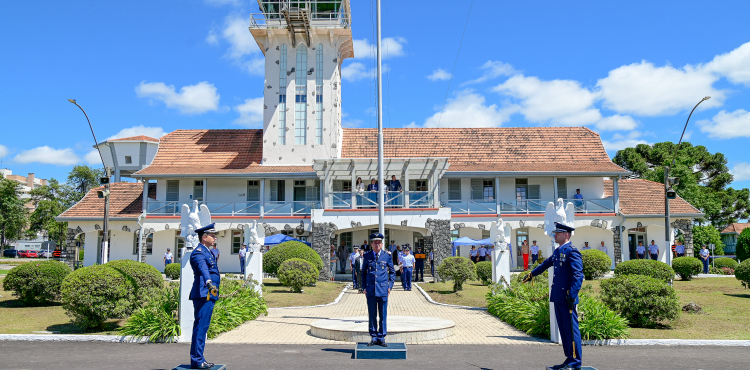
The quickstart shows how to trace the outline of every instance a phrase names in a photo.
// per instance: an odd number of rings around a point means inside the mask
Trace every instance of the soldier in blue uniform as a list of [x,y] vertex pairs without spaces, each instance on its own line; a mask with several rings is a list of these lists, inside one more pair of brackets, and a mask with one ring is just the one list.
[[211,319],[213,308],[219,297],[220,276],[216,260],[209,248],[216,244],[216,231],[213,223],[196,230],[198,236],[201,242],[190,255],[190,262],[194,275],[193,285],[189,297],[193,301],[194,311],[194,322],[191,341],[190,355],[192,369],[211,369],[214,364],[206,361],[203,355],[207,333]]
[[548,258],[524,278],[524,282],[529,281],[535,276],[540,274],[550,267],[554,267],[554,275],[550,295],[550,302],[554,303],[554,309],[566,359],[561,365],[551,366],[546,369],[581,369],[581,340],[577,313],[575,307],[578,303],[578,294],[581,288],[584,277],[582,270],[582,259],[581,254],[570,242],[571,233],[575,229],[560,223],[555,223],[555,242],[561,246]]
[[380,345],[387,348],[385,337],[387,333],[386,327],[388,298],[391,290],[395,282],[395,270],[393,264],[391,253],[382,249],[383,234],[378,233],[374,233],[370,235],[372,250],[364,254],[364,277],[362,281],[367,300],[369,320],[369,331],[371,340],[368,346]]

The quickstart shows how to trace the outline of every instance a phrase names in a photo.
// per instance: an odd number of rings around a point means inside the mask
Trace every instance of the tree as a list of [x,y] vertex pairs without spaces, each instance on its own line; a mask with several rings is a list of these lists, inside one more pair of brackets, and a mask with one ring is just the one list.
[[15,181],[3,178],[0,178],[0,249],[7,244],[6,240],[16,240],[20,239],[28,220],[28,210],[24,207],[24,203],[20,196],[21,194],[21,184]]
[[70,197],[71,190],[69,186],[60,183],[55,179],[51,179],[48,184],[31,190],[31,196],[36,208],[30,217],[30,230],[37,232],[46,232],[50,240],[56,242],[58,246],[64,245],[67,234],[67,222],[58,222],[54,219],[67,209],[69,205],[67,201]]
[[[696,220],[700,223],[707,221],[717,228],[722,228],[731,223],[750,217],[750,189],[746,188],[739,190],[727,186],[734,180],[729,171],[726,157],[721,153],[710,153],[704,146],[694,146],[688,142],[683,142],[678,146],[671,142],[663,142],[652,145],[642,144],[618,151],[613,162],[633,172],[636,177],[664,183],[664,166],[670,164],[670,176],[681,178],[675,189],[678,195],[706,214],[705,218]],[[673,155],[676,160],[675,165],[671,166]]]
[[67,182],[71,189],[67,203],[72,205],[80,201],[88,192],[92,188],[99,186],[99,179],[104,176],[103,170],[90,167],[86,165],[75,165],[67,177]]
[[744,261],[750,258],[750,228],[745,228],[740,234],[737,242],[736,251],[737,259],[740,261]]
[[721,239],[720,233],[717,229],[710,225],[704,226],[693,226],[693,238],[694,244],[698,246],[703,245],[715,244],[714,255],[724,255],[724,245]]

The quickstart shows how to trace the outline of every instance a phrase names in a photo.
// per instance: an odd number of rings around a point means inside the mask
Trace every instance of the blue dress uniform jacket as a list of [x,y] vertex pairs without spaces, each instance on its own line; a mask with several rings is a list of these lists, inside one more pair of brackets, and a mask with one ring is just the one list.
[[550,295],[550,302],[554,303],[554,310],[566,359],[564,364],[573,367],[581,367],[581,341],[578,318],[575,307],[571,309],[568,305],[568,298],[573,298],[574,305],[578,303],[578,294],[581,288],[584,277],[582,270],[582,258],[580,252],[569,242],[557,248],[551,256],[531,272],[532,276],[538,275],[550,267],[554,267],[554,275]]
[[395,282],[395,270],[393,264],[391,253],[382,249],[378,257],[374,251],[367,252],[364,256],[363,269],[364,278],[362,280],[367,299],[369,322],[369,333],[373,341],[378,342],[384,342],[387,334],[386,321],[387,323],[387,312],[388,294]]
[[206,361],[203,355],[205,346],[206,336],[210,324],[213,308],[215,303],[218,298],[218,293],[215,295],[210,295],[208,289],[205,285],[206,280],[211,280],[213,285],[219,290],[220,278],[218,267],[213,255],[208,248],[200,243],[197,248],[190,254],[190,262],[194,275],[194,281],[189,298],[193,300],[194,312],[194,322],[191,340],[191,345],[190,354],[192,367],[196,367],[202,364]]

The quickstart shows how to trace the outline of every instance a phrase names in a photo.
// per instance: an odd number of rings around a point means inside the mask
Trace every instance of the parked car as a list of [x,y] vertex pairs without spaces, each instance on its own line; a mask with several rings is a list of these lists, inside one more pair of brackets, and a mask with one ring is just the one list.
[[40,252],[39,255],[40,258],[46,258],[53,257],[53,251],[49,250],[44,250]]
[[18,258],[19,258],[19,250],[13,249],[7,249],[3,251],[3,257]]
[[38,255],[37,251],[31,250],[27,250],[25,254],[25,257],[28,258],[37,258],[38,256]]

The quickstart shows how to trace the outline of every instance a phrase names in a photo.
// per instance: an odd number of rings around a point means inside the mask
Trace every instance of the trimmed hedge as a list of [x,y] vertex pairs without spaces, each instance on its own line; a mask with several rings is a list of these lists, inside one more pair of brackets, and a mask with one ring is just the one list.
[[602,251],[594,249],[590,249],[581,251],[584,276],[586,280],[592,280],[600,278],[610,271],[611,264],[612,262],[608,255]]
[[154,267],[148,264],[131,260],[114,260],[106,264],[119,271],[129,279],[135,288],[135,294],[136,300],[133,301],[133,309],[137,308],[147,301],[163,287],[163,279],[161,273]]
[[4,279],[3,286],[4,290],[9,291],[13,291],[13,295],[18,297],[23,304],[29,306],[45,304],[60,299],[60,291],[62,283],[66,276],[72,272],[68,265],[60,261],[48,260],[50,261],[33,262],[22,264],[10,270]]
[[680,276],[681,280],[688,281],[702,272],[703,266],[701,261],[698,258],[686,256],[684,257],[678,257],[673,260],[672,265],[675,272]]
[[487,285],[491,283],[492,279],[492,261],[482,261],[475,264],[477,278],[484,284]]
[[277,275],[279,280],[282,285],[290,287],[295,293],[301,293],[304,286],[309,286],[315,283],[320,272],[308,261],[298,258],[293,258],[283,262],[279,268]]
[[725,257],[720,257],[722,258],[718,258],[714,259],[714,266],[717,268],[725,268],[736,269],[739,264],[737,261],[731,258]]
[[740,281],[745,288],[750,288],[750,258],[740,263],[735,270],[735,278]]
[[181,270],[181,265],[178,263],[172,263],[165,266],[164,273],[166,277],[171,279],[173,280],[177,280],[180,278]]
[[101,327],[106,320],[124,318],[132,312],[133,304],[135,297],[135,288],[131,280],[119,271],[108,265],[94,265],[78,269],[69,274],[64,280],[61,286],[61,299],[64,308],[75,324],[84,328],[94,328]]
[[273,274],[278,274],[278,270],[283,262],[293,258],[297,258],[305,260],[311,263],[318,271],[322,271],[324,267],[322,259],[318,253],[304,243],[296,241],[288,241],[277,245],[263,255],[263,269],[266,273]]
[[622,275],[611,279],[606,279],[601,282],[601,296],[604,303],[612,309],[618,312],[629,321],[632,327],[651,327],[665,320],[674,320],[679,317],[680,309],[680,303],[674,288],[662,281],[648,276],[640,275]]
[[667,264],[659,261],[651,260],[637,259],[622,262],[615,267],[614,273],[615,277],[627,275],[640,275],[647,276],[666,282],[668,282],[674,278],[675,274],[674,270]]
[[477,279],[475,264],[469,259],[465,257],[448,257],[439,265],[437,269],[440,279],[444,280],[453,280],[453,290],[454,292],[462,290],[464,281]]

